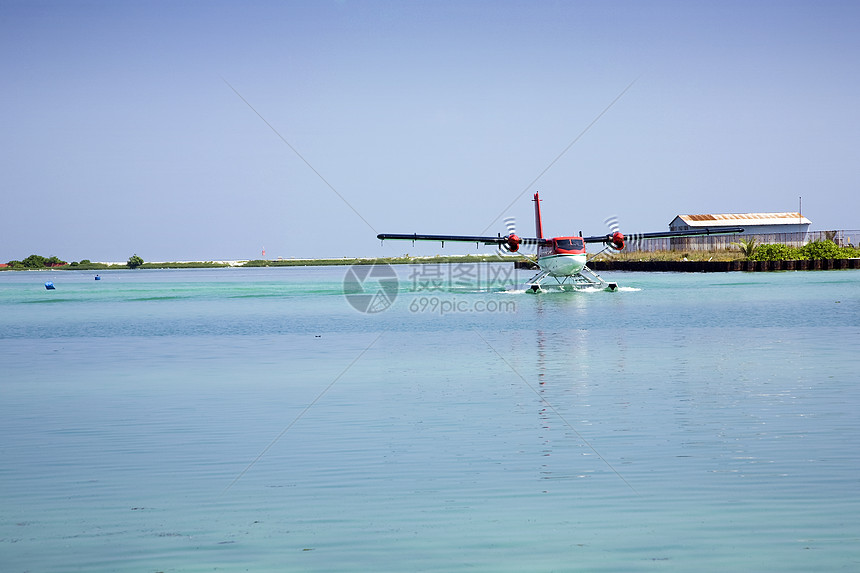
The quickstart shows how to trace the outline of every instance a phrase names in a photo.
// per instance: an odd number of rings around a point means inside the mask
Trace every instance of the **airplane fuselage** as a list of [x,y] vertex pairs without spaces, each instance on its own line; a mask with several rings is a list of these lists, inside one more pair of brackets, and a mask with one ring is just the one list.
[[581,272],[586,264],[586,251],[583,237],[557,237],[538,246],[537,262],[542,271],[547,271],[551,276],[560,277],[575,275]]

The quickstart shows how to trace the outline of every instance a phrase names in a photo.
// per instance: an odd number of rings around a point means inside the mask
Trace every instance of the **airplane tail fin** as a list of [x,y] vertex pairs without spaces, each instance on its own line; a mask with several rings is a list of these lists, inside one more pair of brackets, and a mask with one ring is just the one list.
[[539,202],[540,202],[539,196],[538,192],[535,192],[533,201],[535,202],[535,218],[536,234],[537,238],[541,239],[543,238],[542,227],[541,215]]

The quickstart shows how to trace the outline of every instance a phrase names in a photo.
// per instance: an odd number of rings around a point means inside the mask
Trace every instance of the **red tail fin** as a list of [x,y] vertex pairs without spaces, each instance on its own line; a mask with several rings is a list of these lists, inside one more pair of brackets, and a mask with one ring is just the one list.
[[539,196],[538,192],[535,192],[533,201],[535,202],[535,218],[536,234],[537,238],[543,238],[542,227],[541,215],[539,202],[540,202]]

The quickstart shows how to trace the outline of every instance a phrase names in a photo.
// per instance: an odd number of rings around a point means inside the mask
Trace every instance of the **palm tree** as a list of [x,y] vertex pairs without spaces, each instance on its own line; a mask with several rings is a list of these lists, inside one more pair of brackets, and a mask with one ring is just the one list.
[[757,241],[755,237],[751,236],[746,239],[742,239],[738,242],[732,243],[732,245],[736,245],[739,249],[746,259],[752,258],[756,251],[758,247]]

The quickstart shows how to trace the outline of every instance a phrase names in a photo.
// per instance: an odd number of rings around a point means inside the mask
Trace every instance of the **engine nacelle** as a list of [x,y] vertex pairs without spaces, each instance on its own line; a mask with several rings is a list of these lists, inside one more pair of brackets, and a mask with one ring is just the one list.
[[625,245],[625,239],[624,235],[620,232],[617,231],[612,234],[610,238],[609,245],[612,249],[620,251],[624,249]]
[[517,235],[512,233],[506,237],[506,242],[504,243],[507,250],[511,252],[518,252],[522,239]]

